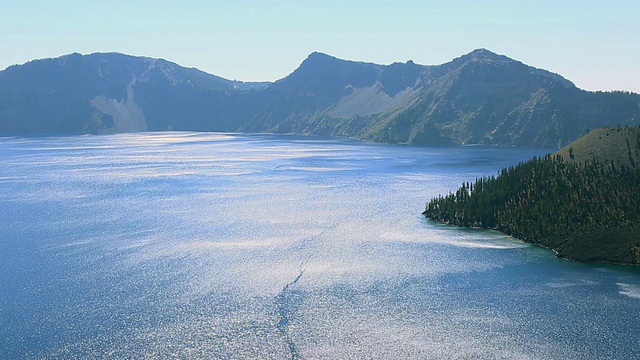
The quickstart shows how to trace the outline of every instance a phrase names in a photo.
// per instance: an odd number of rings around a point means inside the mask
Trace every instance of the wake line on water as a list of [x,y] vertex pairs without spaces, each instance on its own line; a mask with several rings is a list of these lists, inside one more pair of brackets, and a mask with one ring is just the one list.
[[304,274],[306,268],[303,267],[300,272],[294,280],[286,284],[280,293],[276,297],[277,308],[280,319],[278,323],[278,329],[283,335],[285,337],[290,354],[290,359],[293,360],[304,359],[299,353],[295,343],[290,332],[290,314],[296,305],[296,296],[291,289],[294,286],[298,283]]

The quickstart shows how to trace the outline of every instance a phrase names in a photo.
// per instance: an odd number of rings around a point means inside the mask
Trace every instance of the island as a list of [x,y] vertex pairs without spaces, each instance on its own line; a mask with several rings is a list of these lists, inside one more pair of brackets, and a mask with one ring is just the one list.
[[427,202],[424,214],[429,219],[453,225],[478,228],[494,229],[519,239],[551,249],[560,257],[583,262],[599,262],[640,266],[640,127],[619,127],[615,128],[597,128],[553,154],[529,160],[502,170],[499,175],[479,178],[472,183],[466,182],[454,192],[434,198]]

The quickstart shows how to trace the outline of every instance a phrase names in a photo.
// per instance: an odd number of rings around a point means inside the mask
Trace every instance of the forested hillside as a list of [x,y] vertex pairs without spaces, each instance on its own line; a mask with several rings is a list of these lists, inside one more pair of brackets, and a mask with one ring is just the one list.
[[[571,144],[558,153],[541,158],[536,158],[503,170],[498,176],[480,178],[473,183],[464,183],[456,192],[430,200],[423,214],[433,220],[463,226],[495,229],[520,239],[554,249],[559,256],[575,260],[640,265],[640,167],[638,163],[640,152],[640,128],[600,129]],[[608,151],[612,148],[618,148],[616,156],[600,156],[600,152]],[[579,156],[583,162],[572,161]],[[573,149],[574,145],[579,150],[577,155]],[[603,133],[608,139],[602,140]],[[567,153],[567,160],[562,156]]]

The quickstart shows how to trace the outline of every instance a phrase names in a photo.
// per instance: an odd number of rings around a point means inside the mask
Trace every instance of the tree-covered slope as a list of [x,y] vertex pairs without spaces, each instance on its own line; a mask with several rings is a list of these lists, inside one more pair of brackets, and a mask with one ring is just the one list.
[[[520,239],[554,249],[559,256],[575,260],[640,265],[640,167],[634,159],[633,165],[627,162],[629,158],[637,159],[640,152],[640,128],[598,129],[555,154],[533,159],[503,170],[499,176],[478,179],[473,183],[466,183],[454,193],[432,199],[427,203],[424,215],[434,220],[457,225],[495,229]],[[601,135],[609,133],[608,140],[603,140]],[[608,152],[610,148],[618,148],[616,153]],[[573,161],[576,157],[584,158],[581,162]]]

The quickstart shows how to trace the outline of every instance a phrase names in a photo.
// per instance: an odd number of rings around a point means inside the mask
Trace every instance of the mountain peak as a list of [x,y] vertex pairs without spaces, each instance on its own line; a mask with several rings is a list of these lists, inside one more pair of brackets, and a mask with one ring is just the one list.
[[309,59],[323,59],[321,58],[328,59],[336,59],[335,57],[322,52],[314,51],[306,58]]
[[321,64],[334,62],[339,61],[339,59],[333,56],[329,55],[325,53],[319,52],[315,51],[317,52],[312,52],[303,62],[303,64]]
[[491,63],[500,62],[504,63],[516,61],[503,55],[500,55],[493,52],[484,48],[480,48],[474,50],[471,52],[456,59],[457,60],[461,60],[465,62],[470,61],[480,62],[485,63]]
[[549,71],[533,67],[503,55],[497,54],[484,48],[480,48],[455,59],[450,63],[457,67],[458,66],[471,64],[478,65],[488,65],[502,67],[509,67],[512,69],[518,69],[523,72],[549,78],[562,84],[564,87],[571,88],[576,87],[573,83],[560,75]]
[[335,66],[342,61],[334,57],[324,53],[318,52],[313,52],[300,64],[299,68],[294,71],[294,73],[298,73],[302,70],[304,72],[308,71],[312,71],[319,68],[324,68],[331,67]]
[[469,53],[468,55],[471,55],[479,57],[498,57],[499,55],[485,48],[478,48]]

